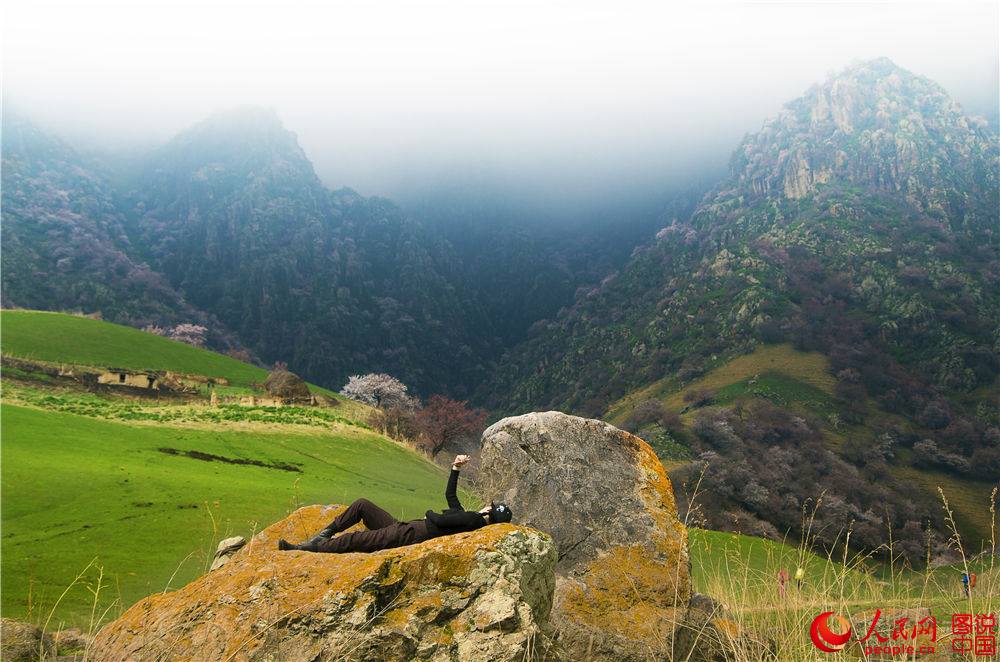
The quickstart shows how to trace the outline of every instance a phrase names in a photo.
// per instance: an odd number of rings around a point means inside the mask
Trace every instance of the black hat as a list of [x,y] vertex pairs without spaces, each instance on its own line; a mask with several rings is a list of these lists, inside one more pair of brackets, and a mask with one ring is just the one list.
[[512,513],[510,508],[504,503],[491,502],[491,507],[489,513],[491,523],[504,523],[512,521]]

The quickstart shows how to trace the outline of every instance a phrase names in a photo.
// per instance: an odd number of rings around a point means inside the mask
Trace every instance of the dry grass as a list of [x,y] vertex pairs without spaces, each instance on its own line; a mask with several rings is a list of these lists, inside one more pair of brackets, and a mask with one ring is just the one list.
[[[787,552],[790,548],[774,545],[763,545],[755,552],[740,544],[734,544],[702,559],[695,558],[693,572],[702,578],[701,590],[724,603],[740,629],[760,633],[771,639],[776,647],[774,660],[822,660],[825,656],[812,645],[808,632],[812,620],[822,612],[831,611],[846,616],[873,609],[929,608],[938,622],[937,651],[951,651],[951,615],[955,613],[996,613],[1000,600],[1000,568],[995,567],[993,555],[973,560],[966,552],[963,540],[954,521],[952,507],[941,491],[942,504],[952,532],[951,544],[964,560],[959,565],[918,571],[892,564],[888,567],[874,566],[864,557],[849,551],[849,529],[845,530],[838,548],[826,554],[821,563],[812,564],[800,589],[792,579],[783,598],[778,593],[777,572],[785,566],[793,577],[796,567],[795,551],[800,559],[811,557],[815,547],[810,533],[804,536],[791,557]],[[745,647],[737,637],[732,658],[740,662],[758,660],[759,652]],[[996,542],[995,490],[988,503],[980,504],[990,521],[991,541]],[[962,572],[978,573],[978,584],[970,597],[964,596],[960,581]],[[805,513],[804,527],[808,532],[813,515]],[[914,658],[902,655],[894,659],[902,660]],[[852,657],[857,658],[861,651],[854,650]],[[891,537],[887,546],[891,556]]]

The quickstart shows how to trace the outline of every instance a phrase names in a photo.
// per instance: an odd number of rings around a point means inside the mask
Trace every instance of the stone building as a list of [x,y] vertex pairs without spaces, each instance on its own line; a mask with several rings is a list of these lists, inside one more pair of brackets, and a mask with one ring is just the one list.
[[160,390],[161,382],[160,376],[154,373],[146,372],[139,372],[121,368],[110,368],[98,376],[98,383],[114,386],[122,386],[152,390]]

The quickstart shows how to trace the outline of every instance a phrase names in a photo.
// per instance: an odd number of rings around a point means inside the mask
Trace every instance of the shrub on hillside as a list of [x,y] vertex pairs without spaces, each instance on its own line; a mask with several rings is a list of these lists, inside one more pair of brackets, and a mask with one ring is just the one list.
[[469,408],[466,401],[456,401],[441,395],[433,395],[416,414],[415,420],[417,428],[421,433],[421,439],[426,450],[434,457],[447,446],[463,439],[477,437],[483,430],[487,415],[483,409]]
[[230,357],[245,363],[253,363],[253,357],[249,351],[245,349],[229,349],[225,354]]
[[206,337],[207,329],[205,326],[189,323],[183,323],[176,326],[172,329],[169,336],[171,339],[195,346],[200,347],[204,346]]
[[715,390],[704,388],[690,390],[684,393],[683,400],[688,403],[693,408],[698,408],[706,406],[714,402],[716,395]]
[[658,424],[666,427],[667,412],[662,402],[654,399],[650,399],[639,403],[628,417],[623,423],[622,427],[627,431],[634,433],[638,431],[647,425],[654,424]]
[[931,439],[924,439],[914,444],[914,465],[933,468],[941,468],[951,471],[962,473],[970,472],[971,465],[968,459],[953,453],[950,453],[939,448],[935,441]]
[[412,444],[417,438],[420,432],[416,419],[416,411],[411,408],[393,407],[388,409],[375,409],[368,418],[367,422],[369,426],[391,438]]
[[[828,450],[819,425],[766,401],[753,401],[739,414],[732,410],[701,411],[692,427],[696,448],[701,452],[684,481],[703,471],[700,500],[704,517],[713,528],[731,528],[731,513],[741,510],[772,523],[781,533],[797,537],[804,532],[804,513],[818,503],[812,528],[820,543],[831,547],[841,542],[850,528],[852,545],[877,554],[883,553],[890,525],[895,536],[908,536],[902,548],[910,556],[927,547],[927,532],[918,524],[923,521],[940,524],[937,504],[925,503],[915,490],[882,471],[897,441],[892,434],[882,435],[870,449],[871,472],[879,474],[877,482],[863,471]],[[910,559],[914,564],[922,561],[921,555]],[[878,504],[878,513],[873,512],[871,504]],[[682,508],[690,508],[681,497]]]

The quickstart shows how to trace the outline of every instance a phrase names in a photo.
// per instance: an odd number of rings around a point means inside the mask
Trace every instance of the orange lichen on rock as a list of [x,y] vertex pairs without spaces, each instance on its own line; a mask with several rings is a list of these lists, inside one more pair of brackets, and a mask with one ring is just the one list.
[[619,634],[634,640],[652,639],[656,643],[672,630],[677,621],[677,604],[686,598],[686,590],[678,595],[677,572],[652,557],[648,550],[639,546],[621,546],[613,548],[605,555],[591,562],[575,581],[567,581],[561,593],[560,612],[562,616],[591,627],[604,628],[612,625]]
[[503,419],[484,432],[481,474],[491,489],[510,502],[517,518],[554,535],[560,554],[552,620],[569,659],[618,660],[660,659],[669,654],[675,626],[685,613],[691,593],[686,529],[678,518],[671,482],[654,451],[643,439],[601,421],[552,412],[541,412]]
[[637,465],[644,476],[637,486],[637,492],[657,526],[646,544],[619,545],[608,548],[597,558],[574,571],[571,579],[557,584],[558,618],[575,622],[588,628],[611,630],[631,643],[652,653],[666,648],[690,598],[690,586],[686,528],[678,521],[670,481],[654,452],[643,440],[628,434],[627,444],[637,455]]
[[[415,545],[368,554],[324,554],[276,551],[277,539],[304,539],[331,520],[338,510],[330,507],[305,507],[259,533],[225,565],[177,591],[147,597],[101,631],[94,642],[92,659],[242,660],[270,656],[276,659],[350,658],[367,659],[377,650],[379,659],[414,659],[462,647],[462,636],[475,639],[476,649],[507,659],[500,650],[525,652],[547,617],[551,605],[555,556],[551,539],[537,531],[507,524],[489,526],[475,532],[437,538]],[[490,613],[498,594],[515,605],[514,612]],[[516,619],[516,631],[491,631],[492,620]]]

